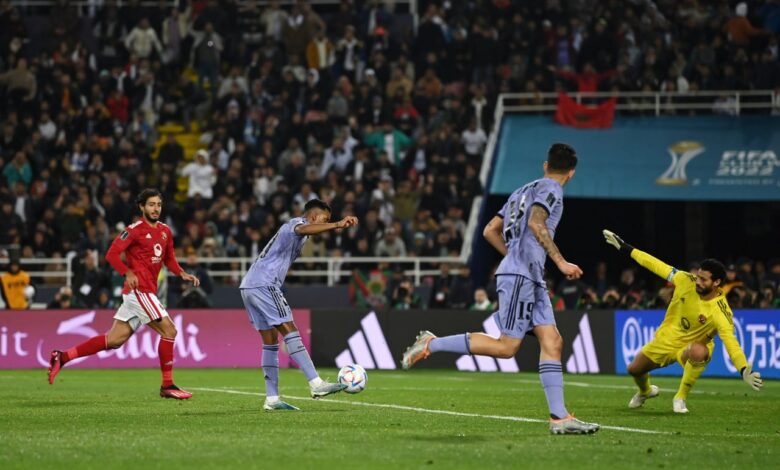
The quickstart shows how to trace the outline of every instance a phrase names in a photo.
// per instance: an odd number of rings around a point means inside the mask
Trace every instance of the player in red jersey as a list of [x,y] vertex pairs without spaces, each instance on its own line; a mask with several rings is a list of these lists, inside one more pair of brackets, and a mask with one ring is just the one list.
[[[123,303],[117,311],[111,329],[105,334],[94,337],[79,345],[64,351],[56,350],[51,352],[48,380],[52,385],[60,370],[66,363],[76,358],[92,355],[107,349],[120,348],[143,323],[161,335],[158,350],[162,375],[161,398],[188,399],[193,395],[173,384],[172,373],[174,354],[174,342],[177,332],[165,309],[156,297],[158,276],[163,264],[175,275],[198,286],[200,279],[185,272],[180,266],[175,257],[172,232],[168,226],[159,221],[162,205],[161,193],[154,189],[144,189],[135,199],[142,214],[142,219],[132,224],[113,242],[106,255],[106,259],[125,279],[123,291]],[[120,255],[124,252],[128,264],[123,263]]]

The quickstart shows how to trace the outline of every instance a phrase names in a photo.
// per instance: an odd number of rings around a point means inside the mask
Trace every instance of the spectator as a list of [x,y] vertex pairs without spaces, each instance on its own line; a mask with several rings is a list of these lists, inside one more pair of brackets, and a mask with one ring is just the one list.
[[8,266],[8,270],[0,276],[2,283],[4,301],[8,309],[17,310],[23,310],[30,308],[30,301],[32,297],[30,291],[34,292],[29,274],[22,270],[18,259],[11,258]]
[[367,134],[364,138],[364,143],[369,146],[374,148],[376,152],[385,151],[391,157],[393,165],[401,165],[402,156],[401,152],[411,145],[411,139],[402,132],[397,130],[389,123],[384,123],[380,130]]
[[162,46],[155,31],[151,26],[147,18],[142,18],[136,27],[133,28],[124,41],[125,46],[130,53],[142,59],[147,59],[151,57],[152,53],[156,51],[159,56],[162,56]]
[[397,235],[395,229],[392,227],[388,227],[384,232],[383,238],[377,242],[374,253],[377,257],[403,257],[407,256],[406,246],[402,239]]
[[748,6],[746,2],[739,2],[735,8],[735,16],[730,19],[724,26],[724,31],[728,34],[730,41],[739,46],[749,46],[754,39],[768,35],[768,32],[753,26],[747,18]]
[[195,66],[198,73],[198,85],[201,90],[205,90],[204,83],[208,79],[212,99],[216,97],[216,92],[219,80],[219,72],[221,60],[221,55],[224,47],[222,37],[215,31],[212,22],[207,22],[202,32],[191,29],[190,31],[195,39],[192,48],[192,56],[191,61]]
[[199,150],[196,154],[196,161],[186,164],[180,171],[180,175],[188,178],[188,197],[192,198],[199,196],[206,201],[210,201],[213,197],[213,188],[217,180],[217,175],[214,168],[208,161],[208,152],[204,150]]
[[577,86],[577,91],[584,93],[598,91],[599,83],[616,75],[616,70],[610,70],[598,73],[591,62],[586,62],[581,73],[576,73],[566,70],[560,70],[551,65],[549,69],[562,78],[576,82]]
[[249,87],[246,78],[241,73],[241,68],[236,66],[231,67],[229,75],[223,79],[220,84],[217,96],[219,100],[233,92],[234,96],[240,97],[245,101],[245,96],[249,95]]
[[616,287],[609,287],[605,292],[601,299],[601,304],[603,308],[613,309],[618,307],[620,303],[622,297],[620,293]]
[[288,16],[287,12],[281,8],[280,8],[278,0],[271,0],[261,16],[260,21],[264,28],[264,33],[266,37],[270,38],[277,43],[281,42],[282,38],[283,25],[287,22]]
[[422,301],[420,296],[415,292],[411,282],[407,279],[400,283],[396,289],[391,300],[392,308],[399,310],[405,310],[422,308]]
[[[410,227],[413,219],[417,211],[420,201],[420,191],[412,188],[412,183],[408,180],[403,180],[398,185],[398,189],[392,199],[393,215],[400,220],[406,227]],[[426,236],[422,234],[424,238]]]
[[[349,136],[350,145],[346,145],[342,137],[338,136],[333,138],[332,144],[325,152],[320,172],[320,178],[324,178],[330,170],[335,170],[340,174],[344,173],[347,167],[353,159],[352,149],[354,146],[354,140]],[[297,148],[297,140],[294,141]]]
[[[24,227],[31,227],[35,221],[37,209],[34,202],[27,192],[24,183],[21,181],[17,181],[13,187],[14,203],[13,203],[15,215],[19,216]],[[24,233],[28,231],[23,227]]]
[[587,290],[587,286],[582,282],[578,280],[563,279],[558,286],[556,293],[558,295],[563,299],[566,309],[573,309],[577,308],[579,302]]
[[752,274],[753,268],[753,263],[750,259],[743,257],[737,259],[736,264],[737,269],[736,274],[737,278],[742,281],[747,288],[754,291],[758,290],[759,285],[756,277]]
[[443,87],[441,80],[437,76],[433,68],[428,68],[423,75],[418,81],[416,85],[416,89],[419,95],[431,101],[439,100]]
[[[186,261],[182,265],[183,269],[197,277],[200,281],[200,288],[207,296],[212,294],[214,290],[214,282],[207,269],[198,263],[196,252],[191,246],[187,251]],[[183,292],[184,284],[179,277],[171,277],[169,287],[169,292],[180,299]]]
[[324,29],[318,29],[306,48],[306,58],[308,68],[317,70],[320,74],[320,78],[324,79],[328,69],[335,63],[335,50],[333,44],[325,35]]
[[167,65],[173,66],[176,71],[182,62],[184,50],[184,43],[188,34],[190,21],[191,7],[181,13],[178,8],[174,7],[170,9],[170,15],[163,21],[162,30],[162,42],[165,48],[163,56],[163,60]]
[[355,36],[355,27],[350,24],[345,26],[343,37],[339,39],[336,45],[336,68],[343,74],[347,76],[350,81],[354,83],[363,66],[363,52],[364,44]]
[[165,144],[160,147],[157,160],[161,167],[162,171],[168,173],[174,170],[184,158],[184,149],[181,144],[177,141],[175,134],[171,133],[167,136]]
[[561,311],[566,309],[566,306],[564,300],[561,296],[557,294],[555,282],[553,279],[548,277],[545,280],[549,298],[554,311]]
[[496,304],[489,299],[487,292],[484,288],[477,288],[474,292],[474,302],[469,308],[469,310],[476,311],[494,311],[496,308]]
[[75,297],[78,304],[90,308],[97,307],[99,302],[99,294],[101,290],[108,289],[110,285],[108,277],[106,273],[98,268],[97,252],[89,250],[85,254],[76,270],[73,282],[73,285],[76,289]]
[[3,170],[3,175],[5,178],[7,187],[12,188],[17,182],[21,182],[27,188],[30,184],[32,180],[32,169],[28,161],[25,152],[19,151],[15,153],[13,160],[6,164]]
[[377,210],[379,218],[386,227],[392,224],[395,214],[395,209],[393,202],[395,196],[395,192],[392,186],[393,180],[391,176],[387,175],[383,175],[378,182],[377,188],[372,191],[371,198],[371,206]]
[[73,302],[72,288],[66,286],[62,286],[55,295],[53,299],[47,306],[48,309],[68,309],[77,307]]
[[391,78],[386,87],[386,91],[385,95],[388,100],[392,99],[400,93],[404,99],[411,96],[413,89],[413,84],[409,77],[403,73],[400,67],[394,67],[391,74]]
[[111,92],[111,96],[107,99],[106,104],[111,118],[121,124],[126,124],[129,119],[129,106],[130,102],[120,89],[116,89]]
[[183,283],[183,292],[177,306],[178,308],[193,309],[201,309],[210,308],[212,304],[208,296],[201,287],[196,287],[188,283]]
[[487,141],[487,137],[483,129],[477,127],[477,123],[476,120],[472,120],[467,129],[462,132],[461,139],[465,151],[472,162],[481,162],[483,152]]
[[757,296],[757,303],[756,308],[765,309],[777,308],[780,303],[776,297],[776,284],[770,281],[767,281],[762,284],[759,292]]
[[36,96],[37,90],[37,81],[35,76],[28,68],[28,64],[26,58],[19,58],[15,68],[0,75],[0,89],[5,88],[8,96],[17,108],[23,102],[32,100]]
[[609,280],[607,276],[607,263],[603,261],[599,261],[596,266],[595,273],[595,277],[593,280],[592,285],[597,295],[601,298],[604,294],[610,284]]
[[642,283],[636,276],[636,271],[634,267],[624,268],[621,274],[619,288],[620,293],[621,291],[621,296],[626,294],[629,292],[638,292],[642,290]]
[[453,278],[450,288],[450,294],[449,299],[450,307],[458,309],[467,309],[474,296],[474,287],[469,266],[466,264],[462,264],[459,268],[458,276]]

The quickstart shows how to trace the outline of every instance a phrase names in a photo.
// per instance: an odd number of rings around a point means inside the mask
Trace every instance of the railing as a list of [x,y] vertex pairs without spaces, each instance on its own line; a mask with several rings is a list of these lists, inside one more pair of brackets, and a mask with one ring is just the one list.
[[[48,7],[55,6],[58,2],[55,0],[11,0],[11,4],[18,7]],[[80,8],[99,8],[107,4],[106,0],[68,0],[68,6],[74,6]],[[253,4],[257,6],[266,6],[270,4],[271,0],[238,0],[237,3],[241,6],[249,4]],[[342,0],[308,0],[308,3],[314,5],[339,5]],[[416,12],[417,6],[417,0],[394,0],[392,4],[408,4],[411,12]],[[161,2],[154,0],[142,0],[138,3],[143,7],[155,7],[159,6]],[[180,0],[165,0],[162,4],[166,7],[179,6]],[[297,0],[279,0],[278,3],[282,6],[290,6],[295,4]],[[130,2],[127,0],[116,0],[115,4],[119,7],[125,6]]]
[[[465,260],[460,257],[343,257],[339,258],[327,257],[303,257],[297,259],[288,273],[288,277],[326,278],[328,287],[335,285],[343,278],[351,276],[353,268],[362,265],[370,265],[385,264],[393,266],[405,266],[404,274],[411,277],[416,285],[420,284],[424,276],[438,275],[440,271],[439,267],[427,268],[422,265],[437,265],[442,263],[455,264],[462,264]],[[237,279],[243,276],[254,261],[254,258],[246,257],[215,257],[211,258],[198,258],[198,264],[239,264],[236,268],[219,270],[213,269],[208,270],[209,275],[214,279],[227,278]],[[315,266],[305,269],[295,269],[296,265],[310,264]],[[451,271],[457,274],[457,267]],[[345,269],[345,265],[349,265],[349,269]]]
[[[382,263],[392,266],[404,266],[404,275],[412,277],[415,285],[420,285],[423,277],[440,274],[438,264],[445,263],[459,265],[465,263],[467,258],[459,257],[343,257],[339,258],[327,257],[304,257],[296,260],[288,273],[288,277],[325,278],[328,286],[336,285],[339,281],[352,275],[352,268],[363,265],[376,265]],[[66,258],[23,258],[19,260],[22,269],[32,277],[41,279],[48,284],[47,280],[65,279],[65,285],[71,286],[74,274],[73,269],[73,261],[75,253]],[[226,269],[207,269],[208,274],[216,281],[223,279],[241,279],[255,259],[250,257],[206,257],[197,259],[198,264],[233,266]],[[27,266],[47,266],[55,267],[51,270],[28,270]],[[315,265],[310,268],[299,269],[295,267],[307,264]],[[0,265],[7,265],[9,259],[0,259]],[[457,268],[453,268],[451,273],[458,273]],[[65,269],[56,269],[64,265]],[[433,268],[425,265],[436,265]]]
[[[617,98],[616,110],[641,113],[648,112],[658,116],[688,111],[705,111],[715,113],[738,115],[748,110],[776,110],[780,113],[780,100],[777,92],[773,90],[728,90],[722,91],[671,92],[576,92],[567,94],[579,103],[604,100],[613,97]],[[503,113],[547,113],[557,111],[558,93],[532,93],[511,93],[499,95],[496,110],[496,126],[500,126]],[[493,134],[500,128],[495,126]],[[485,173],[485,164],[482,171]]]
[[[33,278],[54,279],[66,279],[66,285],[71,286],[73,274],[72,266],[75,253],[73,253],[64,258],[20,258],[18,261],[21,268]],[[52,270],[41,270],[27,269],[28,266],[51,266]],[[7,266],[10,261],[8,258],[0,258],[0,266]],[[64,265],[64,269],[60,268]]]

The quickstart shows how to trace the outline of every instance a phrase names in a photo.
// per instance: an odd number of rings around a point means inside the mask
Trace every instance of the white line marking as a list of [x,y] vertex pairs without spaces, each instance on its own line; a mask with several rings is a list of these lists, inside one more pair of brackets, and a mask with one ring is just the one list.
[[[631,385],[620,385],[598,384],[592,384],[584,382],[580,382],[564,380],[564,388],[568,386],[587,388],[601,388],[606,389],[629,390],[636,390],[638,387]],[[527,379],[519,379],[514,381],[516,382],[528,384],[539,384],[539,381]],[[697,390],[693,390],[688,393],[699,394],[719,395],[721,393],[715,392],[710,392]],[[661,391],[668,392],[676,392],[675,389],[660,388]]]
[[[462,417],[468,417],[519,422],[538,423],[548,423],[548,420],[512,416],[490,415],[421,408],[401,405],[360,402],[322,398],[316,400],[321,402],[359,406],[393,409],[406,411]],[[647,434],[673,434],[669,432],[616,426],[601,425],[601,428],[613,430]],[[248,392],[236,390],[209,388],[190,388],[193,390],[263,397],[266,394],[255,392]],[[300,397],[285,395],[285,398],[296,400],[310,400],[310,397]]]

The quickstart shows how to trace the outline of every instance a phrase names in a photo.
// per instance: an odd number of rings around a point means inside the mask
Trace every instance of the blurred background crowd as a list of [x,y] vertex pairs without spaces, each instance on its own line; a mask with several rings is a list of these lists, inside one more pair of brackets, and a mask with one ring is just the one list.
[[[259,6],[250,1],[184,0],[147,7],[136,1],[97,0],[81,4],[60,0],[47,7],[22,7],[0,0],[0,245],[9,258],[62,257],[75,252],[75,288],[63,296],[87,306],[115,303],[115,286],[102,256],[117,233],[136,216],[134,194],[150,185],[164,192],[166,222],[174,229],[179,258],[194,267],[196,257],[256,257],[281,223],[299,214],[306,201],[319,197],[332,205],[335,218],[356,214],[362,224],[339,234],[326,234],[307,243],[303,256],[353,257],[459,256],[473,199],[484,191],[478,175],[491,128],[496,95],[507,91],[671,91],[777,89],[780,85],[780,2],[774,1],[587,0],[418,2],[418,19],[403,5],[385,1],[348,1],[316,10],[307,1]],[[491,309],[496,287],[471,285],[467,268],[442,266],[442,274],[426,279],[431,299],[421,299],[409,281],[382,264],[339,282],[355,284],[381,271],[383,305]],[[555,307],[621,306],[627,308],[659,306],[669,291],[628,270],[611,279],[602,263],[587,282],[549,282]],[[745,307],[775,305],[780,262],[735,261],[730,299]],[[237,268],[228,261],[197,266],[199,270]],[[356,287],[355,302],[370,301]],[[179,285],[170,285],[180,299],[186,298]]]

